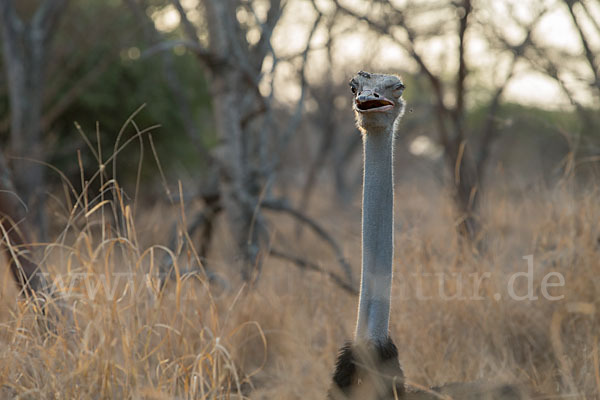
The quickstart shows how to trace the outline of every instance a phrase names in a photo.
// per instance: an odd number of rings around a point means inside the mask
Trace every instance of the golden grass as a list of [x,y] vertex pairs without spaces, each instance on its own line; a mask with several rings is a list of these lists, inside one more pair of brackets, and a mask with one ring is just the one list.
[[[53,282],[64,285],[48,303],[46,316],[35,311],[35,304],[18,297],[7,270],[3,268],[0,313],[0,398],[8,398],[257,399],[323,399],[338,347],[352,335],[357,300],[318,273],[302,271],[284,262],[267,258],[259,283],[250,289],[239,281],[231,255],[232,246],[226,229],[220,227],[210,258],[210,268],[228,279],[229,289],[209,284],[200,276],[185,276],[169,283],[161,292],[156,286],[156,271],[166,251],[162,245],[180,209],[160,206],[146,208],[134,219],[125,201],[82,202],[79,218],[65,216],[64,233],[45,249],[42,266]],[[488,241],[484,252],[477,254],[462,245],[453,228],[453,212],[443,193],[409,187],[398,187],[394,294],[391,328],[408,380],[416,385],[436,385],[454,381],[492,380],[526,382],[548,398],[596,399],[600,395],[598,302],[600,262],[600,205],[597,191],[577,192],[564,185],[550,191],[539,190],[517,196],[493,189],[484,203],[483,212]],[[358,278],[360,251],[360,210],[357,202],[343,211],[320,199],[310,212],[340,240]],[[339,267],[329,249],[306,232],[297,240],[293,220],[270,214],[275,242],[286,243],[288,251],[317,261],[323,267],[339,273]],[[527,270],[526,255],[533,255],[535,300],[510,300],[506,287],[513,272]],[[551,295],[565,295],[563,300],[549,301],[540,294],[541,281],[548,272],[560,272],[566,281],[564,287],[550,289]],[[521,295],[527,288],[524,278],[515,287]],[[472,282],[487,273],[478,290]],[[194,256],[184,253],[178,267]],[[114,209],[124,222],[115,225]]]

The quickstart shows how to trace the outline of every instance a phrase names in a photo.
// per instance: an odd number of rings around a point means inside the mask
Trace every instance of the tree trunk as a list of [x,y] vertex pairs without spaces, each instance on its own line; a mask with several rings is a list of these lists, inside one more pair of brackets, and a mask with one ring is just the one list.
[[37,265],[31,258],[31,254],[29,250],[30,239],[24,222],[26,214],[25,206],[19,199],[17,195],[8,169],[4,157],[0,151],[0,221],[2,234],[0,242],[4,250],[6,250],[10,268],[18,286],[28,294],[31,295],[44,289],[45,285],[45,279],[38,269]]
[[215,101],[213,105],[217,127],[226,143],[221,154],[220,189],[231,232],[236,242],[236,246],[242,258],[242,275],[245,280],[251,279],[253,268],[258,266],[259,240],[257,226],[253,217],[257,204],[257,194],[253,187],[255,183],[249,170],[251,165],[248,156],[248,138],[241,129],[241,112],[238,99],[242,98],[235,88],[245,85],[238,71],[230,69],[221,73],[212,75],[212,89]]
[[44,182],[43,168],[39,163],[30,160],[43,161],[44,157],[41,128],[44,85],[44,70],[47,63],[47,51],[58,20],[68,0],[46,0],[38,6],[30,21],[24,22],[17,13],[13,0],[1,0],[0,5],[0,18],[4,63],[7,75],[10,111],[10,134],[9,151],[14,158],[12,164],[12,178],[3,154],[0,154],[0,208],[1,224],[3,229],[2,242],[9,251],[10,267],[19,286],[31,293],[44,289],[44,280],[36,265],[30,258],[31,237],[25,225],[35,224],[42,237],[46,235],[46,228],[43,197],[41,196]]
[[[32,220],[38,227],[43,236],[46,230],[43,208],[43,199],[40,192],[43,188],[44,179],[42,166],[35,161],[44,160],[42,143],[41,126],[43,83],[42,63],[44,62],[44,50],[37,47],[30,35],[25,35],[21,39],[25,45],[18,49],[20,54],[11,60],[5,59],[7,67],[11,116],[10,139],[10,154],[15,157],[12,161],[12,168],[16,190],[31,211]],[[10,54],[5,51],[5,55]]]
[[244,70],[253,70],[246,52],[248,44],[242,43],[236,19],[234,2],[226,0],[205,1],[210,40],[210,51],[219,60],[229,60],[224,64],[212,68],[210,79],[214,113],[217,128],[225,143],[220,154],[220,190],[224,208],[237,251],[241,258],[242,278],[250,281],[261,263],[259,257],[262,221],[257,209],[259,189],[257,178],[252,172],[253,163],[250,154],[253,136],[249,130],[243,131],[242,120],[245,113],[242,105],[248,96],[255,96],[255,89],[249,81]]
[[41,126],[44,86],[44,75],[48,49],[59,18],[66,4],[66,0],[47,0],[39,5],[30,21],[25,22],[18,15],[12,0],[2,0],[0,4],[0,20],[2,27],[3,54],[8,81],[10,112],[10,153],[13,158],[12,167],[16,190],[31,211],[30,219],[36,224],[42,236],[46,234],[46,226],[42,193],[44,180],[43,167],[36,161],[44,161]]

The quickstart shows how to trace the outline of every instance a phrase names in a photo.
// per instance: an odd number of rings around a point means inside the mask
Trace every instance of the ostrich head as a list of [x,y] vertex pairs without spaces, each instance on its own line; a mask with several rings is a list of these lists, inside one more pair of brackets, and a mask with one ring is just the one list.
[[401,96],[405,87],[399,76],[394,75],[378,74],[361,71],[349,82],[354,97],[353,108],[355,112],[357,125],[360,131],[364,134],[373,134],[381,131],[385,131],[389,132],[389,127],[394,126],[395,129],[395,123],[404,114],[405,103]]

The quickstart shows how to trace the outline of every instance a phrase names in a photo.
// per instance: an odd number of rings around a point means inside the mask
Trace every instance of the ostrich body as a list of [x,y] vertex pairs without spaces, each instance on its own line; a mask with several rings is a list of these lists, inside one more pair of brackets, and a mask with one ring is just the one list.
[[493,385],[474,383],[455,383],[425,391],[406,391],[404,374],[399,362],[397,348],[389,336],[389,324],[393,259],[394,227],[393,207],[394,203],[393,162],[394,139],[397,134],[405,106],[402,94],[405,86],[397,75],[374,74],[361,71],[349,82],[354,96],[353,107],[357,125],[363,137],[364,167],[362,214],[362,257],[360,294],[356,330],[354,340],[346,344],[340,351],[328,396],[328,400],[428,400],[451,397],[464,400],[510,400],[525,399],[520,389],[510,385]]

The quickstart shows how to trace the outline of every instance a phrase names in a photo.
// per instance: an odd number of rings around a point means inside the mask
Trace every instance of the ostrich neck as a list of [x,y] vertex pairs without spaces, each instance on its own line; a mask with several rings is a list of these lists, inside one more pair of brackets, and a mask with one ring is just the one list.
[[391,126],[388,131],[370,132],[363,135],[364,145],[364,168],[362,218],[362,257],[361,282],[356,339],[380,342],[386,339],[388,335],[393,257],[393,171],[393,139],[394,135]]

